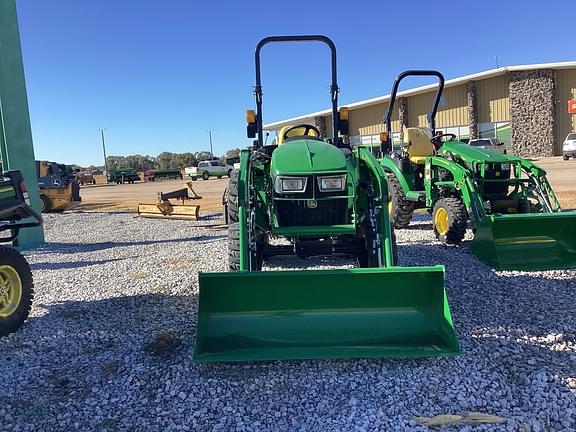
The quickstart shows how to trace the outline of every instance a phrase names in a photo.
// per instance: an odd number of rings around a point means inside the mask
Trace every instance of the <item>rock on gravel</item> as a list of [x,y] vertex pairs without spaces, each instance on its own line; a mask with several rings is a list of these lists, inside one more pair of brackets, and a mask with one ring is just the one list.
[[[192,222],[139,219],[129,214],[67,213],[46,216],[46,246],[25,253],[33,269],[37,295],[30,318],[20,331],[0,340],[0,430],[13,431],[95,430],[122,431],[293,431],[384,431],[429,430],[413,421],[414,417],[479,412],[508,418],[504,425],[462,426],[460,430],[533,431],[567,431],[576,430],[576,271],[498,272],[487,267],[471,255],[467,245],[446,248],[435,241],[428,218],[420,215],[409,230],[397,230],[400,264],[408,266],[446,263],[448,295],[464,355],[439,359],[398,359],[271,362],[198,365],[191,362],[198,288],[197,272],[226,270],[226,232],[209,229],[216,219]],[[290,266],[350,265],[350,262],[291,262]],[[268,268],[284,265],[274,261]]]

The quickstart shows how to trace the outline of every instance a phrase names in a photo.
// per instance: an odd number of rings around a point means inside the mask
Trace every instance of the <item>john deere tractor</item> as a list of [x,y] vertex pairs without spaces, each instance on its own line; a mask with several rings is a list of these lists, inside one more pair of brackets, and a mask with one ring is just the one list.
[[[388,214],[388,193],[385,174],[375,157],[366,149],[353,150],[340,139],[339,133],[348,134],[347,108],[338,109],[338,92],[335,45],[326,36],[278,36],[261,39],[256,48],[256,111],[247,112],[247,137],[256,139],[250,149],[241,151],[239,168],[230,178],[228,196],[229,233],[228,244],[230,272],[200,274],[199,308],[194,359],[199,362],[348,357],[429,356],[456,354],[459,350],[444,290],[442,266],[410,268],[396,267],[394,237]],[[263,140],[260,50],[269,43],[320,41],[331,49],[332,80],[330,93],[332,104],[332,138],[325,137],[314,125],[298,124],[284,129],[273,145],[265,145]],[[312,256],[345,255],[356,258],[359,268],[330,270],[262,271],[264,262],[275,255],[295,255],[305,259]]]
[[[456,141],[455,135],[438,133],[435,128],[435,117],[444,86],[444,79],[441,73],[427,69],[402,72],[394,81],[387,113],[384,119],[386,132],[382,134],[381,165],[387,174],[392,200],[392,220],[396,229],[408,228],[414,209],[425,208],[432,214],[433,227],[437,238],[447,244],[459,244],[463,239],[468,226],[475,234],[471,246],[472,251],[487,264],[499,269],[520,270],[540,270],[576,267],[576,212],[563,212],[553,191],[546,178],[546,172],[531,162],[511,155],[502,154]],[[404,128],[401,150],[393,150],[391,136],[391,120],[399,83],[408,76],[435,76],[439,84],[428,119],[428,128],[416,127]]]

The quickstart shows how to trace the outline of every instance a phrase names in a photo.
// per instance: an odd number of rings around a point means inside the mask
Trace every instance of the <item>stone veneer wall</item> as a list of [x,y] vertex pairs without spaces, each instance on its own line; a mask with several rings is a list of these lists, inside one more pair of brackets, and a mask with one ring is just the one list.
[[400,132],[400,142],[404,142],[403,135],[404,131],[404,127],[408,127],[408,101],[406,97],[400,97],[398,101],[399,112]]
[[479,134],[478,133],[478,111],[477,98],[476,81],[470,81],[466,83],[466,90],[467,102],[469,117],[469,139],[477,139]]
[[326,137],[327,133],[326,118],[323,116],[316,116],[314,119],[315,126],[318,128],[322,137]]
[[553,156],[555,147],[555,80],[553,70],[535,70],[531,71],[518,71],[509,73],[509,86],[510,110],[512,125],[512,150],[514,154],[524,157],[547,156]]

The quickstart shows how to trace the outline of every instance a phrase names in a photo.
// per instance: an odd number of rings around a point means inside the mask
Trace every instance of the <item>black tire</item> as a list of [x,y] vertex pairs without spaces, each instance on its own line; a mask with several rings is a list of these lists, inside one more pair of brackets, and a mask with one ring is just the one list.
[[[240,271],[240,250],[239,227],[239,222],[228,225],[228,245],[229,267],[230,271]],[[263,264],[262,253],[262,243],[258,242],[257,251],[252,258],[252,271],[260,271]]]
[[207,171],[204,171],[202,175],[203,180],[209,180],[210,175],[209,174]]
[[229,268],[230,271],[240,271],[240,252],[239,229],[239,225],[236,221],[236,223],[230,223],[228,227],[228,246]]
[[[459,244],[465,236],[467,223],[467,213],[464,205],[460,198],[443,198],[438,200],[434,206],[432,214],[435,235],[438,240],[446,244]],[[446,218],[446,221],[442,227],[439,220]]]
[[563,155],[563,160],[565,161],[569,160],[569,156],[567,155]]
[[19,252],[9,247],[0,246],[0,276],[4,281],[5,275],[15,272],[19,278],[20,282],[21,294],[18,304],[12,312],[6,316],[2,313],[5,307],[4,313],[8,313],[7,307],[4,302],[0,303],[0,337],[13,332],[20,328],[28,317],[31,307],[34,294],[33,280],[29,264]]
[[229,224],[232,224],[238,222],[238,171],[233,171],[229,179],[228,190],[228,214]]
[[389,174],[388,179],[389,192],[392,202],[392,211],[390,217],[392,224],[395,229],[403,229],[408,228],[417,202],[407,200],[399,181],[394,174]]
[[198,177],[196,176],[191,176],[191,180],[193,181],[197,181]]
[[233,169],[229,169],[227,174],[229,178],[230,178],[234,170]]
[[95,185],[96,184],[96,180],[92,180],[92,184]]
[[51,211],[52,209],[51,203],[49,199],[46,195],[41,194],[40,197],[40,208],[42,213],[47,213]]

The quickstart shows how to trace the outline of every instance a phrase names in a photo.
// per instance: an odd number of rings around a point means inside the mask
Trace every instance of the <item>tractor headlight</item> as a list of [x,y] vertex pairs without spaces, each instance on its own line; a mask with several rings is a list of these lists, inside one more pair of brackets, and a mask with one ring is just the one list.
[[318,185],[321,192],[325,192],[344,191],[346,184],[346,175],[337,175],[339,176],[334,176],[318,177]]
[[305,192],[307,183],[307,177],[277,177],[275,183],[275,191],[280,194],[285,193],[301,193]]

